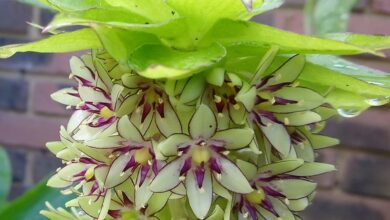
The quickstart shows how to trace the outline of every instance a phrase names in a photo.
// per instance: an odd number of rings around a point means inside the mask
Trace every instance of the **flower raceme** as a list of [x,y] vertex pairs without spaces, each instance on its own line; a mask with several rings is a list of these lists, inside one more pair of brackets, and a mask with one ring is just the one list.
[[[125,73],[116,79],[107,80],[108,86],[101,84],[109,74],[96,69],[96,55],[86,55],[83,62],[77,58],[71,58],[72,75],[79,83],[78,89],[73,88],[60,90],[51,97],[64,104],[71,105],[75,112],[71,118],[67,127],[61,127],[61,141],[48,143],[48,148],[66,163],[47,183],[52,187],[66,188],[63,193],[76,193],[79,197],[67,203],[68,207],[80,208],[87,216],[99,219],[120,219],[132,210],[136,210],[138,215],[147,218],[156,218],[167,210],[172,201],[188,202],[189,213],[185,214],[190,218],[211,219],[216,210],[225,210],[232,213],[231,218],[276,218],[295,215],[298,209],[290,209],[291,203],[309,204],[315,185],[307,177],[334,170],[332,166],[314,163],[314,158],[305,155],[302,160],[297,157],[304,152],[312,152],[314,147],[306,142],[314,137],[322,144],[323,140],[312,133],[308,126],[321,120],[321,116],[312,119],[304,112],[320,107],[315,105],[296,105],[298,101],[268,101],[277,99],[284,100],[295,100],[296,96],[285,96],[274,94],[280,90],[286,89],[292,92],[300,88],[293,84],[302,68],[295,70],[291,67],[291,62],[305,62],[301,56],[292,57],[277,70],[265,77],[258,83],[251,84],[235,74],[227,73],[219,70],[214,79],[206,76],[202,81],[205,85],[200,87],[199,93],[189,80],[175,97],[170,98],[163,81],[155,81],[144,78],[133,73]],[[192,88],[194,93],[202,94],[197,99],[199,103],[180,103],[181,96],[185,95],[186,87]],[[107,113],[103,106],[100,110],[83,107],[75,102],[62,101],[77,98],[77,103],[87,103],[91,106],[98,106],[101,99],[93,98],[111,96],[103,102],[110,112],[109,117],[105,117]],[[83,86],[91,90],[90,99],[81,99],[82,95],[77,95]],[[237,120],[234,104],[239,106],[243,111],[241,120]],[[302,114],[289,113],[288,106]],[[288,152],[281,151],[283,144],[288,145]],[[221,102],[225,102],[226,110],[221,110]],[[113,118],[108,122],[95,124],[108,118]],[[122,111],[120,106],[127,106],[128,112]],[[323,98],[316,94],[320,99],[318,105],[322,104]],[[296,190],[303,185],[304,191]],[[289,118],[290,123],[285,123],[285,118]],[[288,71],[284,70],[285,66],[290,66]],[[180,80],[173,83],[178,86]],[[299,191],[299,195],[290,196]],[[267,106],[262,105],[266,101]],[[308,149],[302,150],[302,146]]]

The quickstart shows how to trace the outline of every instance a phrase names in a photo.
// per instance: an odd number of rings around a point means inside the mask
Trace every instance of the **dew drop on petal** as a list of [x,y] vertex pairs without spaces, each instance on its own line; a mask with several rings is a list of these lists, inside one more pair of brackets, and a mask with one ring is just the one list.
[[360,109],[354,108],[340,108],[338,109],[337,110],[338,114],[342,116],[342,117],[351,118],[355,117],[361,114],[362,111]]
[[386,104],[389,103],[390,99],[390,98],[388,95],[387,97],[375,98],[371,99],[367,99],[366,101],[369,105],[374,106],[381,106]]

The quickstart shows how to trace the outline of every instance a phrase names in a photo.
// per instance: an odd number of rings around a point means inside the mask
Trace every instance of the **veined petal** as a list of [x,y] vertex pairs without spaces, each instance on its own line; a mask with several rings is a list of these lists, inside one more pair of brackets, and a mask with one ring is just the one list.
[[126,166],[130,160],[131,155],[129,155],[123,154],[114,160],[111,166],[106,179],[105,184],[106,188],[111,188],[121,184],[122,183],[127,179],[129,178],[132,173],[132,169],[130,168],[126,170],[124,170]]
[[284,195],[289,199],[299,199],[307,196],[311,194],[316,188],[317,184],[313,182],[307,180],[297,179],[284,179],[280,180],[275,180],[270,183],[275,187]]
[[176,187],[180,182],[180,171],[184,161],[180,158],[173,161],[162,168],[158,174],[154,179],[150,185],[150,189],[154,192],[163,192],[168,191]]
[[153,193],[149,188],[149,186],[152,181],[153,180],[151,175],[147,176],[144,182],[140,187],[139,185],[139,184],[141,177],[141,171],[140,169],[138,176],[136,184],[138,187],[136,187],[135,192],[135,207],[137,210],[143,208],[144,206],[145,208],[148,201],[151,197],[153,194]]
[[101,209],[99,209],[98,214],[99,212],[98,220],[104,220],[106,217],[109,210],[111,201],[111,197],[112,193],[111,190],[108,190],[105,195],[104,198],[103,203]]
[[67,126],[67,132],[72,133],[82,125],[82,123],[92,115],[90,112],[82,110],[78,110],[74,112],[70,118],[68,123]]
[[111,103],[111,100],[106,97],[104,93],[101,91],[99,91],[91,87],[81,86],[80,85],[78,89],[81,99],[86,102],[103,103]]
[[79,57],[73,56],[70,60],[69,62],[72,74],[90,82],[93,82],[97,80],[94,77],[94,73],[89,70],[91,69],[88,69],[85,63]]
[[109,137],[105,137],[97,139],[86,141],[85,144],[93,148],[98,148],[103,149],[116,148],[122,146],[122,144],[123,138],[120,136],[111,136]]
[[180,121],[176,113],[173,109],[169,102],[164,102],[164,118],[163,116],[162,118],[160,114],[156,112],[155,116],[156,118],[156,123],[158,128],[163,135],[167,137],[168,136],[177,133],[182,133],[182,129]]
[[87,169],[87,167],[85,164],[79,163],[72,163],[59,170],[57,174],[61,179],[62,179],[66,181],[71,181],[74,179],[74,175],[79,173]]
[[55,188],[64,188],[72,185],[72,183],[71,181],[67,181],[58,176],[58,174],[53,175],[49,180],[48,179],[47,186]]
[[234,106],[230,104],[228,106],[229,115],[233,122],[236,124],[240,125],[244,123],[246,119],[246,112],[247,114],[245,107],[242,103],[238,103],[234,105]]
[[121,117],[125,115],[127,115],[134,111],[134,110],[137,106],[137,102],[139,101],[139,95],[135,94],[133,95],[127,96],[123,101],[117,108],[116,111],[116,115],[117,117]]
[[190,122],[189,127],[189,131],[192,137],[195,138],[208,138],[212,136],[215,132],[217,127],[216,122],[216,118],[214,114],[211,109],[207,106],[203,104],[201,104],[196,111],[193,116]]
[[117,107],[117,103],[119,102],[119,99],[124,89],[124,87],[118,84],[114,84],[112,88],[111,89],[111,101],[114,111]]
[[284,125],[279,124],[272,121],[265,117],[260,118],[266,126],[260,126],[260,127],[264,134],[275,149],[279,151],[281,154],[285,156],[289,154],[291,146],[291,142],[290,137]]
[[51,98],[55,101],[65,105],[71,106],[75,106],[82,102],[81,98],[77,96],[69,94],[77,94],[79,93],[75,90],[71,88],[65,88],[51,94]]
[[237,193],[246,194],[252,192],[253,190],[245,176],[239,168],[234,164],[230,161],[224,158],[220,157],[218,159],[220,163],[222,168],[222,172],[220,178],[217,175],[216,179],[220,182],[221,185],[230,190]]
[[121,136],[128,140],[140,143],[144,142],[144,140],[140,132],[136,127],[130,120],[128,116],[123,116],[118,122],[117,128],[120,135]]
[[179,145],[187,142],[190,141],[190,137],[184,134],[172,134],[174,135],[170,136],[165,140],[164,140],[157,145],[159,146],[157,146],[160,152],[165,156],[172,156],[177,155],[178,151],[178,147]]
[[288,208],[283,202],[276,198],[274,198],[270,197],[269,199],[271,202],[275,211],[277,212],[280,218],[280,219],[287,220],[295,220],[295,218],[291,211]]
[[80,208],[88,215],[92,217],[97,219],[99,216],[99,209],[100,211],[102,207],[104,202],[104,197],[99,197],[95,195],[91,195],[93,196],[80,196],[78,200]]
[[209,170],[207,169],[204,175],[204,177],[203,184],[201,190],[198,186],[198,184],[195,176],[193,172],[188,172],[185,184],[187,191],[187,196],[189,200],[189,203],[195,215],[200,219],[204,219],[206,216],[211,206],[212,200],[212,185],[211,174]]
[[301,159],[290,159],[286,160],[283,160],[275,162],[271,164],[266,165],[259,168],[258,172],[261,173],[267,173],[274,176],[277,175],[286,173],[294,170],[303,165],[304,161]]
[[252,129],[246,128],[242,128],[244,129],[230,129],[222,131],[218,131],[212,138],[212,139],[217,140],[221,140],[225,142],[226,143],[225,148],[232,150],[243,148],[249,145],[252,140],[254,136],[254,133]]
[[163,193],[154,193],[150,199],[149,200],[148,205],[146,211],[147,215],[152,215],[158,212],[162,209],[163,209],[172,193],[170,192],[165,192]]

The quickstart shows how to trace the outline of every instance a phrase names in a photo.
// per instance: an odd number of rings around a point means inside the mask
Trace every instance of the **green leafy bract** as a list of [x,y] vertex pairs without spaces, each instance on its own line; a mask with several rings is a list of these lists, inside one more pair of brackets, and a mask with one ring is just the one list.
[[90,29],[83,29],[72,32],[64,33],[56,35],[51,36],[47,38],[36,42],[24,44],[18,44],[5,46],[0,48],[0,58],[7,58],[12,56],[18,52],[28,52],[51,53],[59,53],[72,52],[89,49],[94,49],[101,48],[101,44],[95,33]]
[[148,78],[183,78],[202,71],[216,64],[224,58],[226,54],[225,48],[218,44],[213,44],[212,46],[197,50],[198,51],[188,51],[188,52],[176,50],[160,45],[145,45],[134,51],[129,58],[129,65],[136,70],[139,74]]

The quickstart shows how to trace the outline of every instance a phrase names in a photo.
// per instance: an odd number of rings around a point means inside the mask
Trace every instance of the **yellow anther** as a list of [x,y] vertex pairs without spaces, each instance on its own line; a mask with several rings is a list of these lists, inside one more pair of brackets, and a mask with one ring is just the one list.
[[192,159],[195,164],[200,165],[203,163],[208,162],[211,157],[211,154],[208,148],[203,146],[204,147],[201,146],[197,147],[192,151]]
[[261,204],[264,199],[265,199],[266,195],[263,189],[260,188],[260,189],[255,190],[250,193],[245,195],[246,200],[251,203],[254,204]]
[[100,114],[99,115],[103,118],[108,119],[114,116],[114,112],[106,106],[104,107],[100,110]]
[[150,160],[151,162],[152,157],[150,153],[148,148],[145,147],[135,151],[134,156],[135,161],[140,164],[143,165],[145,165],[149,163]]

